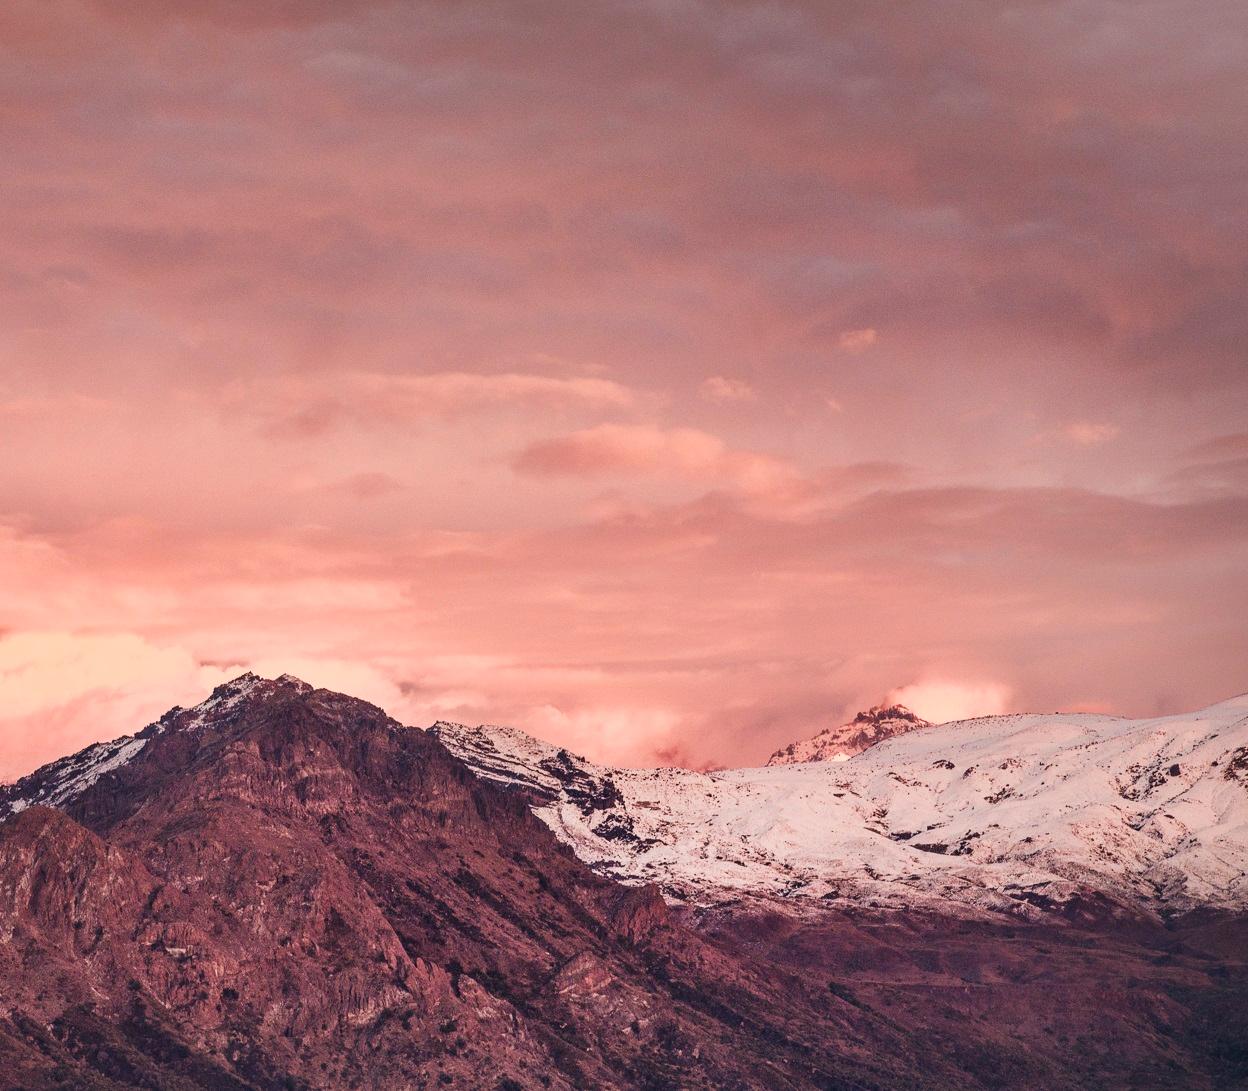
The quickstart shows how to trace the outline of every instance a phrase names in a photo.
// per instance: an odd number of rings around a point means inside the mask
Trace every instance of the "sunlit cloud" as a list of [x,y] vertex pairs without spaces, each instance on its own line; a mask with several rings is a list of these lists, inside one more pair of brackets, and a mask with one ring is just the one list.
[[0,780],[13,778],[30,770],[37,761],[75,750],[91,742],[133,733],[173,704],[202,700],[208,691],[236,671],[201,665],[183,646],[159,644],[131,632],[83,634],[53,630],[13,633],[0,639]]
[[837,340],[839,347],[848,353],[857,354],[864,352],[876,344],[878,337],[877,331],[873,328],[863,328],[859,329],[847,330],[840,334]]
[[929,717],[1079,704],[1137,714],[1191,708],[1248,687],[1248,448],[1243,437],[1248,329],[1243,82],[1248,6],[1224,0],[1184,8],[1090,0],[994,17],[961,0],[895,5],[654,3],[413,5],[356,0],[267,3],[9,4],[0,49],[6,84],[5,230],[0,240],[0,635],[9,645],[0,721],[0,776],[142,722],[247,666],[355,690],[416,725],[440,716],[515,723],[602,759],[746,763],[904,687]]
[[1111,422],[1075,421],[1063,426],[1062,435],[1073,444],[1084,447],[1098,446],[1117,438],[1121,429]]
[[1008,687],[995,683],[969,683],[933,680],[914,683],[899,688],[889,693],[888,702],[902,704],[930,722],[939,723],[1001,714],[1009,710],[1010,692]]
[[224,404],[229,412],[241,412],[261,419],[275,435],[315,436],[344,423],[366,426],[408,423],[430,418],[451,419],[486,410],[513,410],[519,412],[574,406],[596,409],[620,409],[633,405],[634,394],[616,382],[596,377],[563,377],[518,373],[484,374],[448,372],[428,374],[390,374],[349,371],[313,377],[295,375],[234,382],[224,390]]
[[518,473],[540,476],[593,476],[615,474],[640,474],[681,477],[697,480],[721,481],[748,491],[764,490],[794,481],[798,476],[793,467],[784,461],[761,453],[730,450],[720,438],[693,428],[660,429],[652,426],[606,424],[535,443],[517,454],[512,464]]
[[541,736],[563,740],[574,751],[592,751],[600,762],[627,766],[631,764],[661,764],[660,755],[674,746],[680,738],[682,716],[671,710],[648,708],[586,707],[568,713],[550,704],[533,709],[525,721]]
[[707,379],[701,384],[700,389],[702,396],[712,401],[725,402],[743,402],[756,400],[757,395],[753,387],[743,380],[720,376],[715,376]]

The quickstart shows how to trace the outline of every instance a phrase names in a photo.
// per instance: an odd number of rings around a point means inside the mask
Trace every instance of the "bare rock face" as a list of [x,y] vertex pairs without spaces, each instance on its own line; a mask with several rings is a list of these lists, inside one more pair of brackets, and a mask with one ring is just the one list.
[[901,705],[896,704],[888,706],[881,705],[857,714],[853,720],[842,726],[825,729],[809,739],[792,743],[772,754],[765,764],[769,766],[819,761],[842,761],[886,739],[932,725]]
[[617,932],[633,941],[641,940],[651,935],[657,930],[671,925],[671,915],[658,887],[652,883],[640,887],[623,888],[610,904],[610,918],[612,926]]

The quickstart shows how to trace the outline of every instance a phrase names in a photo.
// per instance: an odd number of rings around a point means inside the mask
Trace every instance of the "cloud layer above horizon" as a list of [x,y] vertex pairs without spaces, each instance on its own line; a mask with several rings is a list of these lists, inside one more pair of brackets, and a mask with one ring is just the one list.
[[0,778],[144,722],[243,670],[294,674],[377,701],[404,720],[506,721],[606,761],[702,765],[759,762],[776,747],[900,693],[931,719],[1008,710],[1097,709],[1141,715],[1201,706],[1248,688],[1248,82],[1248,7],[1230,0],[926,0],[905,6],[807,0],[467,0],[463,3],[17,0],[0,11],[0,133],[6,227],[0,258]]

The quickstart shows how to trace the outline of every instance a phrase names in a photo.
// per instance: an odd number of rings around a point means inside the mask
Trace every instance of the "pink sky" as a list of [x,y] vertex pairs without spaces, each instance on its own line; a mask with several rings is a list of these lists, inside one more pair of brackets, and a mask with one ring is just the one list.
[[1248,7],[1238,0],[857,3],[716,0],[381,2],[377,0],[14,0],[0,8],[0,589],[0,778],[144,722],[241,671],[287,672],[375,700],[408,723],[505,721],[609,762],[748,763],[896,692],[929,717],[1078,707],[1144,714],[1201,706],[1248,688]]

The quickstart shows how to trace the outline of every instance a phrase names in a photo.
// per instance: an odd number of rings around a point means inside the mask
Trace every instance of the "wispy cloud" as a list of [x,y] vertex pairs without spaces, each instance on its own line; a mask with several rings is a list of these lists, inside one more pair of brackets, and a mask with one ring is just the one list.
[[756,399],[757,393],[750,384],[740,379],[718,376],[713,376],[703,381],[700,387],[702,396],[713,401],[730,403],[752,401]]
[[226,387],[222,400],[227,411],[257,417],[275,434],[295,437],[316,435],[345,423],[361,426],[390,425],[429,419],[450,419],[482,411],[530,412],[542,409],[577,407],[601,410],[627,408],[635,403],[633,392],[618,383],[597,377],[562,377],[520,373],[482,374],[463,372],[442,372],[427,374],[397,374],[353,371],[338,371],[311,376],[299,375],[240,380]]
[[799,475],[790,462],[765,454],[731,449],[718,437],[693,428],[663,429],[651,426],[606,424],[533,443],[517,454],[512,463],[517,472],[537,476],[596,476],[616,474],[639,474],[727,483],[747,491],[764,490],[795,481]]
[[1061,430],[1062,434],[1069,442],[1082,447],[1100,446],[1117,438],[1120,433],[1120,428],[1112,422],[1079,420],[1068,423]]
[[842,350],[852,354],[860,354],[875,345],[878,339],[878,334],[876,329],[870,327],[843,331],[837,338],[837,343]]

